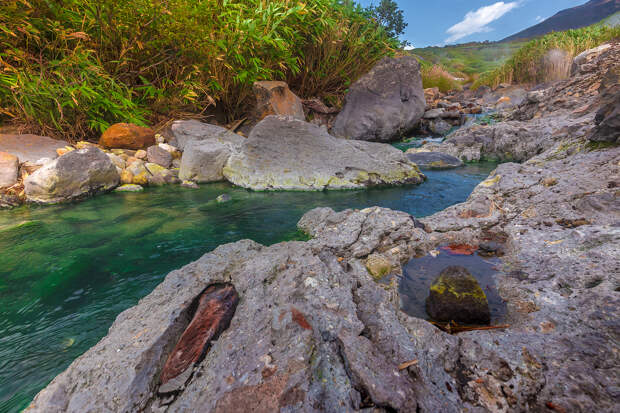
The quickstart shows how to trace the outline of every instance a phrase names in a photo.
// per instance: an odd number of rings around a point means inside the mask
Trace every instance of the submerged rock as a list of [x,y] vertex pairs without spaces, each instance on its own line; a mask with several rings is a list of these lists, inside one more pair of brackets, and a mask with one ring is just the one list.
[[417,167],[409,162],[402,152],[389,145],[374,143],[339,139],[329,135],[325,129],[315,125],[287,117],[269,116],[255,126],[239,152],[231,155],[222,173],[228,181],[239,186],[256,190],[311,190],[359,188],[375,185],[387,184],[420,183],[424,178]]
[[115,189],[115,192],[139,192],[145,190],[142,186],[134,184],[125,184],[120,186]]
[[102,135],[98,143],[105,148],[111,148],[134,149],[134,150],[145,149],[155,144],[155,134],[152,129],[128,123],[116,123],[118,124],[111,125]]
[[430,288],[430,294],[426,302],[426,311],[434,321],[448,322],[452,321],[470,324],[490,324],[490,310],[486,296],[473,275],[464,267],[452,266],[445,269],[433,283]]
[[361,78],[350,87],[344,107],[335,120],[332,132],[337,136],[359,140],[383,142],[387,142],[398,139],[415,127],[423,115],[426,104],[422,84],[419,64],[415,58],[410,56],[396,58],[384,58],[367,74]]
[[224,203],[229,201],[232,199],[230,195],[228,194],[220,194],[216,199],[217,202],[220,203]]
[[409,152],[406,154],[409,160],[417,165],[421,168],[436,169],[448,169],[463,166],[463,162],[459,159],[450,155],[438,152],[418,151],[420,152]]
[[55,203],[87,197],[96,193],[110,190],[116,187],[119,183],[120,178],[116,167],[104,152],[94,147],[72,151],[45,165],[24,180],[26,199],[31,202],[44,203]]

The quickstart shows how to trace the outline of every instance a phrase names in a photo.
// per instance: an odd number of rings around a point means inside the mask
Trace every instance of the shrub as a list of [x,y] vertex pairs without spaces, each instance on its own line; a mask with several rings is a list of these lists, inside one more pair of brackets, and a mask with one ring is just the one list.
[[289,0],[65,0],[61,2],[49,0],[4,0],[0,5],[0,117],[29,125],[31,129],[72,139],[94,136],[113,122],[126,121],[141,124],[181,112],[202,113],[215,103],[231,118],[239,116],[248,106],[253,81],[267,79],[286,80],[299,95],[338,99],[352,81],[367,71],[382,57],[393,52],[398,43],[379,24],[368,19],[364,10],[348,1],[316,0],[307,3]]

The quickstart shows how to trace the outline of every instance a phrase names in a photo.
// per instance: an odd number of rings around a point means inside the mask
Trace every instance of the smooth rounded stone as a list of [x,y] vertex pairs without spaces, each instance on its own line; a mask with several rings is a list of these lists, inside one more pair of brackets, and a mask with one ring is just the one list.
[[406,155],[409,160],[417,165],[421,168],[434,169],[448,169],[463,166],[463,163],[460,159],[450,155],[438,152],[433,152],[422,151],[414,153],[407,153]]
[[430,317],[436,321],[447,322],[453,321],[470,324],[490,324],[490,310],[486,296],[473,275],[464,267],[452,266],[443,270],[439,276],[432,284],[430,288],[430,294],[426,301],[426,310]]
[[421,183],[424,177],[416,166],[409,162],[403,153],[390,145],[352,140],[339,139],[329,135],[325,129],[309,123],[287,117],[277,116],[269,116],[255,126],[239,152],[231,155],[223,171],[225,178],[233,184],[256,190],[312,190],[360,188],[376,185],[387,184]]
[[142,149],[139,150],[138,149],[134,155],[135,158],[142,160],[146,160],[148,155],[146,151]]
[[346,102],[342,110],[335,119],[332,131],[336,136],[352,139],[369,141],[386,142],[398,139],[414,128],[422,117],[424,113],[426,105],[422,84],[419,64],[415,58],[410,56],[395,58],[384,58],[367,74],[361,78],[351,86],[346,97]]
[[252,115],[255,120],[259,121],[270,115],[279,115],[290,116],[301,120],[305,120],[305,116],[301,99],[292,92],[286,82],[280,81],[256,81],[253,86],[253,90],[256,100],[255,106],[252,111]]
[[233,144],[240,144],[244,138],[222,127],[216,125],[200,122],[196,120],[179,120],[173,122],[165,133],[167,134],[169,143],[173,146],[184,152],[186,147],[190,142],[208,140],[214,139],[220,142],[229,142]]
[[147,152],[147,158],[150,163],[154,163],[159,165],[165,168],[170,168],[172,161],[172,154],[159,146],[155,145],[149,147],[146,152]]
[[217,202],[220,203],[224,203],[229,201],[233,198],[228,194],[220,194],[216,199]]
[[199,189],[199,185],[192,181],[184,180],[181,184],[182,187],[193,189]]
[[121,171],[120,176],[120,183],[123,184],[129,184],[133,183],[134,177],[134,175],[127,169],[125,169]]
[[9,187],[17,183],[19,167],[19,158],[9,153],[0,151],[0,188],[5,187]]
[[438,135],[442,135],[442,136],[447,134],[451,131],[452,127],[449,123],[442,119],[434,119],[429,122],[429,128],[432,133]]
[[155,144],[155,134],[152,129],[128,123],[118,123],[110,126],[102,135],[99,141],[100,145],[105,148],[112,148],[131,149],[135,150],[144,149]]
[[102,151],[94,147],[72,151],[43,166],[24,180],[25,191],[28,201],[40,203],[55,203],[87,197],[96,193],[110,190],[116,187],[119,183],[120,178],[116,167],[107,155]]
[[145,190],[142,186],[134,184],[123,184],[115,189],[115,192],[139,192]]
[[182,153],[175,147],[166,143],[159,143],[158,146],[162,149],[168,152],[172,155],[173,159],[176,159],[181,157]]
[[29,162],[41,165],[58,157],[56,150],[66,146],[66,142],[50,138],[50,137],[27,134],[0,134],[0,151],[9,153],[17,157],[22,162]]

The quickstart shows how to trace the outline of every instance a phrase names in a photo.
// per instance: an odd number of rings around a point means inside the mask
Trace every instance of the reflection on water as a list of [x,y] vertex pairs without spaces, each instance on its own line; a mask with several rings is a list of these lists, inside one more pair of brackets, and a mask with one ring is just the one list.
[[[108,194],[80,203],[46,207],[22,207],[8,211],[0,211],[0,412],[16,412],[25,407],[36,393],[75,359],[104,336],[115,317],[150,292],[169,271],[186,264],[222,244],[248,238],[264,244],[270,244],[298,237],[296,223],[305,212],[317,206],[328,206],[338,210],[376,205],[404,211],[417,216],[425,216],[465,200],[475,186],[487,177],[495,164],[478,164],[450,171],[429,171],[427,181],[421,185],[348,191],[312,192],[252,192],[225,184],[204,185],[201,189],[193,190],[176,186],[148,189],[140,193]],[[214,201],[222,193],[231,194],[232,201],[221,204]]]
[[496,324],[506,312],[506,305],[497,292],[495,276],[497,272],[500,260],[496,258],[483,257],[475,253],[471,255],[454,255],[440,249],[439,254],[435,257],[429,254],[423,257],[413,259],[403,267],[403,277],[399,286],[399,292],[401,296],[401,307],[404,312],[412,316],[425,319],[430,319],[425,309],[426,299],[429,295],[430,286],[443,270],[451,266],[460,266],[466,268],[477,280],[480,286],[487,296],[491,313],[491,324]]

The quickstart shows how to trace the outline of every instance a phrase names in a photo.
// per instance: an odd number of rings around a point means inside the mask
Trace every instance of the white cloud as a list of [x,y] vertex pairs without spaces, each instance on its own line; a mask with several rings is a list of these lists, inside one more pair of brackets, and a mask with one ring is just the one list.
[[547,19],[545,18],[544,18],[541,16],[537,16],[535,19],[536,22],[541,22]]
[[470,35],[476,33],[488,32],[493,30],[487,25],[500,18],[505,14],[519,6],[521,2],[515,1],[506,3],[501,1],[488,6],[485,6],[473,11],[468,12],[463,20],[449,28],[446,32],[451,36],[444,42],[449,43],[454,42],[462,38]]
[[404,47],[404,50],[412,50],[416,48],[412,45],[408,45]]

